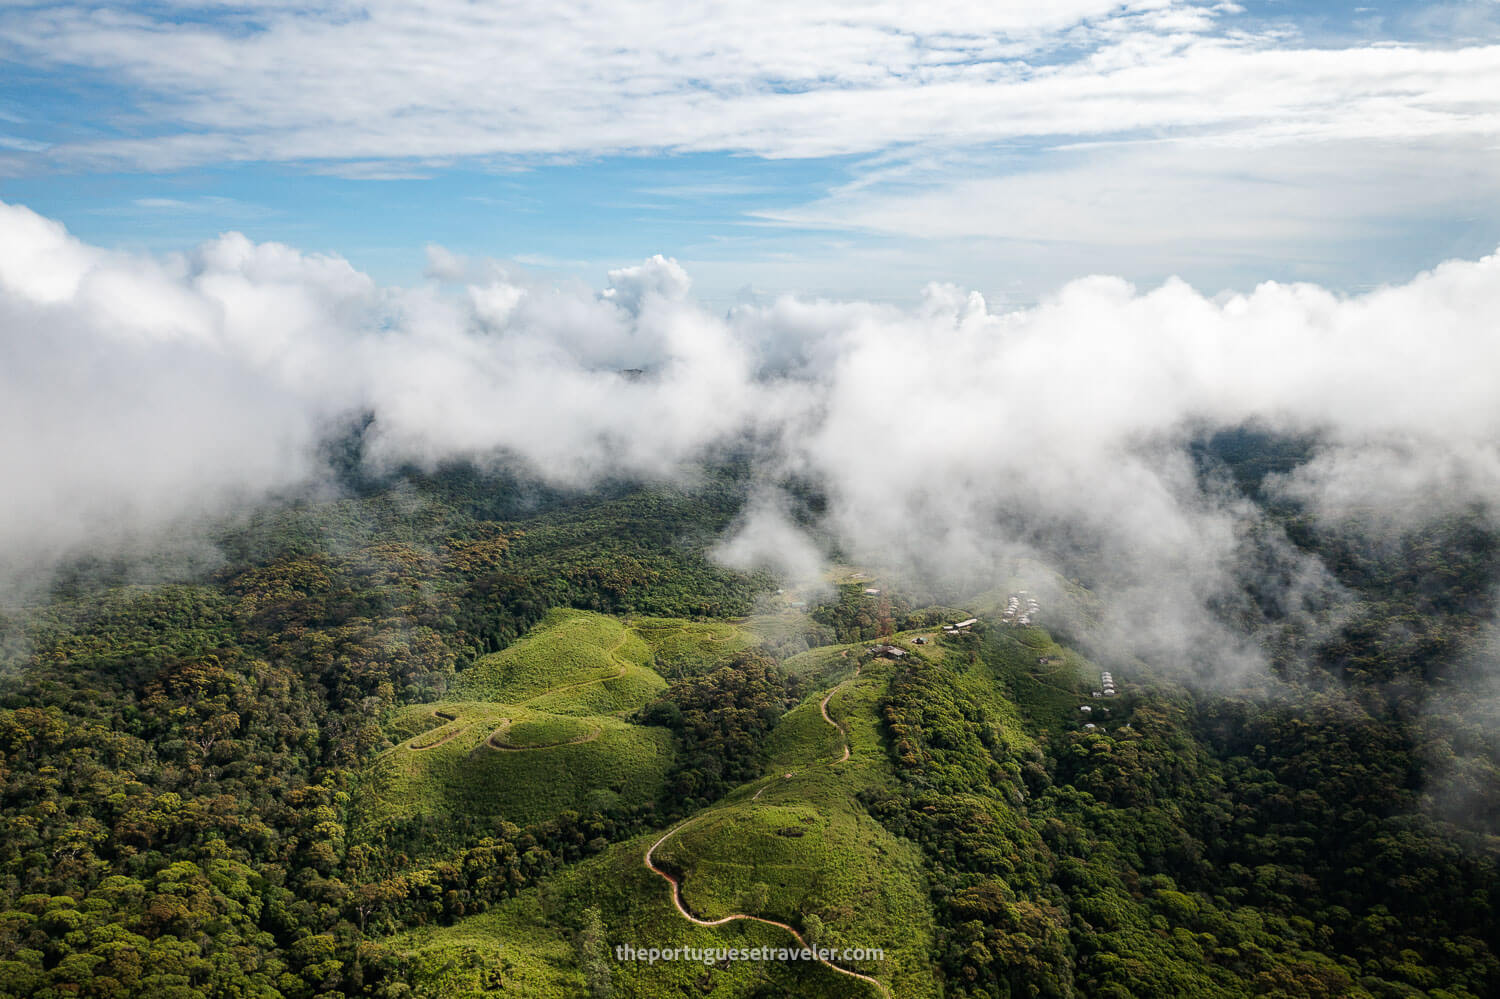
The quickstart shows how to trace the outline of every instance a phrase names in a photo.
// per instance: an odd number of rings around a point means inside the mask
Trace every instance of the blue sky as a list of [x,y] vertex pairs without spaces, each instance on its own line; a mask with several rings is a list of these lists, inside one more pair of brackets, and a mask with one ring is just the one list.
[[1031,5],[795,3],[730,4],[691,12],[660,2],[472,5],[455,1],[287,4],[252,0],[238,4],[16,4],[0,14],[0,197],[59,220],[88,242],[164,252],[230,231],[343,256],[385,283],[419,282],[428,244],[597,284],[605,270],[659,253],[679,259],[711,304],[782,292],[908,302],[930,281],[954,282],[1001,301],[1029,302],[1073,276],[1104,271],[1150,285],[1176,273],[1209,292],[1268,280],[1313,280],[1345,291],[1398,280],[1449,257],[1480,257],[1500,244],[1500,10],[1493,0],[1430,4],[1212,3],[1082,0]]

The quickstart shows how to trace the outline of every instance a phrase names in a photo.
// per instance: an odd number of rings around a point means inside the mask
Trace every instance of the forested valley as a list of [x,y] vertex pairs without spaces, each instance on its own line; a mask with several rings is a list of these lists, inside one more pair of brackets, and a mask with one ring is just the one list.
[[[858,981],[814,969],[646,969],[599,961],[590,938],[678,922],[664,885],[641,867],[640,846],[674,827],[743,840],[745,853],[817,846],[781,813],[764,831],[749,824],[751,803],[768,800],[842,850],[853,837],[888,858],[881,875],[920,918],[926,955],[865,968],[904,996],[1238,996],[1475,999],[1500,992],[1496,900],[1500,786],[1493,592],[1500,577],[1500,545],[1481,510],[1447,517],[1395,537],[1353,521],[1333,529],[1260,490],[1265,476],[1300,459],[1298,444],[1240,435],[1203,442],[1203,474],[1226,474],[1302,550],[1319,556],[1349,595],[1327,632],[1313,635],[1247,590],[1224,614],[1271,637],[1270,674],[1235,686],[1200,685],[1144,662],[1110,663],[1069,625],[1010,626],[973,595],[843,581],[802,612],[770,575],[729,571],[709,555],[749,495],[747,470],[729,461],[682,488],[616,483],[574,494],[463,466],[367,480],[347,470],[341,497],[289,499],[215,526],[213,568],[185,574],[167,563],[104,556],[71,562],[44,594],[4,610],[0,630],[0,996],[52,996],[873,995]],[[862,914],[829,883],[814,897],[772,882],[733,897],[701,894],[693,904],[750,905],[828,939],[903,934],[890,908]],[[558,680],[524,643],[564,628],[599,629],[597,672]],[[570,797],[523,797],[511,757],[569,751]],[[669,860],[690,891],[708,891],[684,841]],[[1091,699],[1101,664],[1125,677],[1118,699]],[[793,773],[841,798],[792,800]],[[448,791],[393,806],[401,780]],[[973,608],[980,624],[950,635],[938,629]],[[900,643],[900,657],[869,651],[873,641]],[[834,737],[854,751],[854,764],[839,764]]]

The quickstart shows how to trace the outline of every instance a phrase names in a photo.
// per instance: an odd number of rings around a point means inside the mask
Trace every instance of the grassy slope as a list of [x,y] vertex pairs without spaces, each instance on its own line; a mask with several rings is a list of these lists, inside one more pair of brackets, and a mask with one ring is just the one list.
[[411,955],[421,995],[463,999],[512,994],[533,999],[574,999],[587,994],[572,940],[573,925],[584,908],[596,905],[602,910],[608,938],[616,999],[655,999],[662,996],[704,996],[713,999],[738,999],[769,983],[768,995],[805,996],[809,999],[852,999],[872,994],[873,990],[815,965],[737,962],[714,968],[691,962],[614,962],[613,947],[625,943],[654,947],[735,948],[787,946],[787,934],[770,927],[742,922],[719,928],[696,928],[677,917],[659,887],[664,883],[641,865],[640,855],[655,836],[621,845],[562,874],[543,889],[533,889],[483,915],[471,917],[452,926],[408,932],[386,940],[383,945]]
[[[894,779],[881,740],[876,705],[887,679],[887,666],[876,662],[831,697],[828,713],[848,727],[853,755],[839,763],[844,741],[819,713],[820,691],[785,716],[771,739],[772,771],[692,819],[656,855],[683,873],[684,896],[694,910],[713,917],[757,906],[758,913],[803,927],[808,912],[825,922],[823,946],[877,946],[886,949],[885,961],[864,965],[902,998],[938,995],[929,964],[934,926],[917,849],[890,834],[866,814],[854,794]],[[497,968],[506,955],[518,967],[540,966],[550,955],[567,954],[568,931],[588,905],[602,908],[610,945],[718,947],[794,946],[783,930],[743,921],[712,928],[691,925],[675,911],[666,882],[644,867],[643,854],[660,832],[623,843],[554,877],[546,886],[492,912],[405,940],[454,969],[433,981],[450,996],[481,995],[457,987],[478,973],[462,970],[465,961]],[[684,994],[741,998],[763,988],[771,994],[823,997],[874,997],[874,988],[809,962],[734,963],[714,968],[686,962],[615,964],[616,996],[643,997]],[[544,999],[581,994],[577,973],[569,982],[528,979],[526,994]]]
[[[667,731],[628,724],[621,718],[657,697],[667,683],[651,666],[663,662],[676,672],[704,672],[754,643],[754,636],[735,624],[648,617],[628,623],[597,613],[558,608],[508,649],[482,658],[458,679],[451,702],[404,707],[385,722],[388,733],[404,742],[383,756],[375,768],[379,812],[399,816],[452,814],[497,815],[522,825],[570,809],[591,809],[652,799],[675,754]],[[500,746],[525,750],[507,752],[488,745],[492,735]]]
[[857,790],[884,785],[891,777],[874,710],[886,679],[880,666],[873,665],[829,699],[829,715],[850,728],[851,759],[837,763],[843,743],[817,712],[821,694],[811,697],[784,719],[773,748],[777,768],[768,781],[756,783],[760,798],[742,792],[687,825],[656,852],[662,863],[683,872],[683,897],[690,910],[710,918],[741,911],[765,898],[757,913],[801,926],[807,913],[817,914],[825,926],[824,946],[880,946],[886,950],[886,961],[857,969],[880,976],[898,997],[935,994],[930,971],[932,921],[918,851],[880,826],[854,797]]
[[[893,781],[876,710],[890,667],[878,660],[853,679],[860,644],[815,651],[796,664],[827,685],[785,716],[771,737],[769,772],[694,818],[656,852],[658,859],[683,873],[683,897],[695,911],[712,917],[745,910],[803,927],[810,912],[824,922],[823,946],[883,946],[887,958],[859,969],[876,974],[899,996],[936,996],[930,965],[934,924],[917,848],[891,835],[867,814],[855,795]],[[388,754],[386,767],[402,772],[389,797],[393,807],[502,811],[517,821],[638,792],[656,782],[672,757],[667,733],[585,710],[609,710],[621,688],[642,675],[663,682],[640,662],[678,662],[698,673],[749,644],[750,635],[732,625],[646,620],[624,626],[598,615],[554,614],[513,650],[486,659],[466,688],[533,697],[523,705],[469,701],[407,709],[436,726],[413,740],[420,744],[448,737],[433,749],[415,752],[402,746]],[[712,928],[693,926],[675,912],[667,883],[644,866],[643,854],[660,831],[619,845],[554,877],[545,887],[454,926],[405,934],[390,941],[429,971],[432,995],[484,995],[484,983],[503,982],[529,996],[575,996],[583,990],[569,936],[587,906],[602,908],[611,946],[786,947],[796,943],[783,930],[743,921]],[[682,994],[732,997],[768,987],[773,994],[825,997],[874,996],[873,988],[810,962],[735,963],[722,967],[666,962],[614,965],[617,996]],[[592,741],[527,752],[496,752],[483,744],[507,718],[511,734],[577,735],[572,724],[598,725],[602,734]],[[582,684],[565,667],[566,656],[578,655],[584,677],[612,676],[596,650],[629,649],[641,642],[623,678]],[[823,719],[818,706],[827,691],[846,679],[829,700],[828,713],[848,729],[851,759],[840,762],[845,737]],[[657,756],[644,755],[640,740],[663,736]],[[400,716],[394,725],[414,729],[422,719]],[[433,707],[460,718],[446,723],[432,717]],[[554,683],[557,692],[535,696],[542,683]]]
[[628,664],[623,675],[587,685],[546,694],[528,702],[529,707],[556,714],[584,716],[602,714],[619,714],[634,710],[653,700],[668,684],[652,670]]
[[[566,718],[534,711],[516,705],[457,702],[438,705],[437,710],[457,715],[459,720],[438,726],[391,750],[376,765],[381,810],[390,815],[463,813],[500,816],[519,824],[539,820],[566,809],[601,808],[620,800],[634,802],[652,799],[674,755],[670,733],[665,730],[632,725],[614,717]],[[505,752],[486,744],[498,730],[501,745],[562,742],[542,749]],[[431,715],[432,705],[407,709]],[[598,735],[586,742],[570,742],[597,731]],[[413,749],[441,741],[430,749]]]
[[455,814],[495,815],[520,824],[543,819],[566,809],[599,809],[619,802],[638,803],[655,797],[675,752],[667,730],[632,725],[618,717],[643,705],[665,687],[665,681],[648,667],[654,649],[635,631],[613,617],[581,611],[557,610],[510,648],[480,660],[459,679],[453,701],[404,708],[387,721],[387,730],[407,740],[382,757],[375,767],[380,812],[398,816]]
[[384,940],[380,946],[405,955],[421,996],[455,999],[500,994],[550,999],[583,995],[586,989],[576,955],[566,935],[541,917],[535,891],[451,927],[414,929]]
[[552,610],[538,626],[507,649],[481,658],[458,678],[455,693],[458,699],[521,702],[561,688],[590,683],[616,676],[629,665],[644,666],[650,661],[650,649],[638,636],[631,634],[620,620],[600,614],[568,610]]
[[[1128,696],[1107,700],[1089,697],[1090,691],[1099,687],[1099,669],[1078,653],[1059,645],[1041,628],[1012,628],[1000,626],[992,629],[987,638],[995,652],[999,668],[997,676],[1009,698],[986,698],[994,709],[1003,712],[1016,723],[1009,729],[1024,737],[1023,721],[1032,726],[1055,731],[1072,728],[1088,720],[1105,723],[1105,715],[1085,720],[1079,710],[1080,705],[1089,704],[1098,712],[1103,708],[1110,708],[1115,716],[1122,717],[1128,710]],[[1041,664],[1036,661],[1043,657],[1061,659],[1058,663]]]
[[757,636],[735,623],[719,621],[703,622],[661,618],[637,618],[630,622],[631,629],[651,648],[657,672],[671,678],[704,672],[757,643]]
[[491,744],[517,749],[553,747],[564,744],[581,742],[602,734],[600,729],[582,720],[554,715],[540,718],[526,719],[515,722],[491,737]]
[[802,677],[814,684],[830,684],[852,672],[854,663],[866,643],[852,643],[854,644],[826,646],[813,649],[788,658],[783,663],[783,667],[789,674]]

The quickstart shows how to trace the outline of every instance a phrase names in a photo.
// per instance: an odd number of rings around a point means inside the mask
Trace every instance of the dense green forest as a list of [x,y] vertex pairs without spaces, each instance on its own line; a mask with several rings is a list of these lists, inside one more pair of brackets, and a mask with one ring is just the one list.
[[[1269,630],[1275,675],[1256,691],[1191,688],[1141,662],[1120,665],[1121,697],[1091,699],[1099,670],[1063,634],[986,622],[967,634],[939,634],[964,608],[922,605],[898,586],[840,585],[806,613],[772,606],[776,580],[724,570],[706,554],[743,506],[748,474],[731,462],[678,489],[618,483],[575,495],[464,467],[366,480],[346,454],[343,498],[284,501],[216,529],[217,567],[192,578],[149,582],[152,566],[100,558],[70,564],[46,595],[0,618],[0,996],[703,995],[866,995],[870,986],[826,967],[651,970],[600,958],[626,927],[694,940],[640,851],[668,830],[684,829],[663,852],[690,905],[759,912],[825,940],[918,938],[925,951],[863,968],[909,994],[959,997],[1092,996],[1480,997],[1500,993],[1500,929],[1495,908],[1500,802],[1493,695],[1466,697],[1495,666],[1485,627],[1500,569],[1500,546],[1479,510],[1425,525],[1394,540],[1357,522],[1327,526],[1262,491],[1264,479],[1306,456],[1306,445],[1239,435],[1206,440],[1195,452],[1205,475],[1226,474],[1299,550],[1319,555],[1346,594],[1332,626],[1313,634],[1247,589],[1226,615]],[[857,902],[871,877],[833,878],[808,895],[792,882],[758,881],[694,850],[780,857],[789,871],[822,848],[855,853],[884,881],[879,905]],[[544,752],[572,754],[553,780],[579,782],[572,797],[522,795]],[[879,637],[905,650],[893,663],[861,644]],[[779,933],[744,922],[712,934]],[[751,881],[720,890],[707,873]]]
[[[43,606],[14,611],[5,618],[7,662],[0,697],[0,858],[6,909],[0,917],[0,990],[16,995],[95,995],[310,995],[361,992],[360,928],[374,911],[420,921],[466,911],[457,897],[505,895],[638,822],[638,816],[565,816],[522,829],[500,817],[385,830],[376,841],[349,842],[363,764],[391,743],[379,722],[397,704],[435,699],[479,654],[510,644],[555,605],[692,617],[742,615],[764,583],[714,567],[701,551],[739,509],[740,489],[732,478],[710,479],[692,494],[617,488],[579,503],[457,469],[337,502],[292,504],[263,512],[216,539],[226,558],[211,578],[195,583],[128,585],[125,565],[74,565]],[[393,899],[380,876],[406,866],[407,853],[436,839],[453,848],[435,883]]]

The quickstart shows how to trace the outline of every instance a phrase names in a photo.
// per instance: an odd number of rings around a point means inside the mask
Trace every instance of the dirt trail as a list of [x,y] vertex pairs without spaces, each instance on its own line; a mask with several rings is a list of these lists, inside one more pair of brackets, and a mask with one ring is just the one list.
[[[412,751],[425,751],[442,745],[466,730],[468,726],[460,725],[440,738],[428,744],[419,746],[408,743],[407,748]],[[459,721],[457,716],[441,710],[434,710],[433,716],[439,718],[450,724]],[[423,733],[414,738],[420,738],[428,733]]]
[[827,706],[831,698],[846,685],[855,681],[858,677],[862,668],[862,664],[856,668],[854,676],[840,683],[830,690],[821,701],[819,706],[820,712],[825,722],[839,731],[843,739],[843,746],[842,755],[837,763],[847,761],[851,755],[850,743],[847,731],[827,714]]
[[[789,933],[803,949],[812,949],[800,932],[790,925],[779,921],[744,913],[735,913],[711,920],[699,918],[690,912],[682,901],[679,880],[667,871],[655,865],[652,859],[655,849],[693,820],[689,820],[671,829],[648,848],[644,857],[645,866],[670,884],[673,903],[681,916],[696,925],[707,927],[719,926],[736,921],[751,921],[779,928]],[[891,999],[891,994],[885,985],[874,977],[842,967],[815,954],[815,959],[821,964],[840,974],[863,981],[875,987],[885,999]]]
[[493,750],[507,752],[526,752],[587,743],[596,740],[602,733],[602,727],[594,726],[591,731],[582,737],[558,742],[528,746],[516,746],[504,744],[499,741],[511,726],[511,719],[502,719],[500,726],[489,736],[484,745]]
[[[678,832],[702,816],[699,815],[682,822],[664,834],[647,849],[644,855],[644,866],[670,884],[673,904],[681,916],[696,925],[708,927],[720,926],[735,921],[750,921],[776,927],[786,931],[805,949],[812,949],[797,929],[786,923],[746,913],[735,913],[712,920],[700,918],[689,911],[682,900],[680,879],[653,863],[654,851]],[[826,708],[830,698],[841,688],[857,679],[860,671],[857,667],[854,676],[835,686],[820,702],[820,712],[825,722],[837,729],[843,737],[843,752],[837,763],[850,759],[848,732],[828,716]],[[819,963],[840,974],[860,980],[875,987],[885,999],[891,999],[891,993],[884,984],[874,977],[842,967],[820,957],[816,957]],[[766,788],[761,788],[750,800],[756,800]]]
[[[523,705],[551,695],[624,677],[628,671],[628,665],[615,658],[615,654],[628,638],[631,631],[627,628],[606,654],[619,665],[619,673],[609,676],[596,678],[547,690],[524,700],[512,703]],[[522,752],[592,742],[602,734],[602,729],[598,728],[585,737],[558,743],[527,747],[504,746],[496,741],[511,724],[511,719],[502,719],[501,725],[488,737],[483,745],[498,751]],[[466,730],[470,726],[461,726],[429,744],[418,746],[407,742],[406,747],[411,751],[424,751],[441,746]],[[458,716],[442,710],[435,710],[434,715],[450,723],[458,721]]]
[[621,636],[605,654],[619,666],[619,672],[613,675],[595,678],[559,687],[554,687],[521,701],[511,703],[524,705],[548,696],[621,678],[627,675],[629,664],[622,662],[616,658],[615,654],[621,647],[630,635],[630,629],[623,629]]

